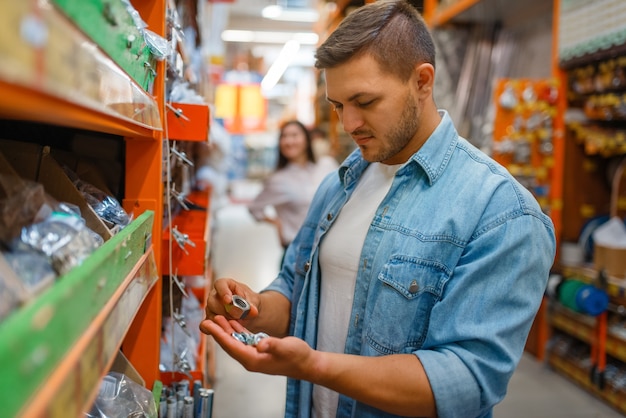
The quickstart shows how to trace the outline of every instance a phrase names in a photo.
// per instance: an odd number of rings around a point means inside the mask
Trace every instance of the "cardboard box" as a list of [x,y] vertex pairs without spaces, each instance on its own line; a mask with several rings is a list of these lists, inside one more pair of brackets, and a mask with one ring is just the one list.
[[46,196],[43,186],[36,183],[24,180],[11,166],[7,159],[0,152],[0,241],[8,242],[20,235],[22,227],[31,222],[39,211],[41,207],[46,201]]
[[15,310],[19,308],[23,302],[27,300],[28,296],[25,287],[21,281],[13,271],[8,263],[0,252],[0,321],[11,314]]
[[626,278],[626,249],[621,249],[606,247],[599,245],[594,245],[594,254],[593,258],[594,266],[598,271],[605,270],[606,274],[615,278],[622,279]]
[[[54,273],[44,276],[38,276],[36,283],[26,283],[13,271],[12,267],[1,251],[0,254],[0,320],[22,304],[38,294],[46,288],[53,284],[55,277]],[[7,176],[10,182],[17,182],[17,187],[25,187],[25,184],[12,167],[2,153],[0,153],[0,175]],[[14,234],[18,234],[20,229],[20,225],[15,225],[15,229],[11,230],[3,231],[3,239],[8,239]],[[20,224],[14,220],[19,218],[19,214],[13,212],[16,218],[9,217],[1,222],[13,222],[13,224]],[[7,216],[7,213],[3,213],[2,216]],[[35,212],[34,205],[31,209]],[[9,226],[3,224],[3,228]]]
[[0,150],[11,164],[15,172],[23,178],[41,183],[48,194],[58,201],[70,203],[79,207],[87,226],[102,237],[106,242],[113,235],[106,225],[89,205],[67,176],[60,165],[51,157],[49,147],[25,142],[6,140],[0,140]]
[[94,163],[67,151],[60,151],[54,149],[50,151],[52,156],[63,168],[67,167],[72,171],[82,180],[92,185],[104,193],[113,196],[113,193],[107,184],[104,178]]
[[146,384],[144,379],[126,357],[120,349],[117,354],[110,369],[110,371],[121,373],[123,374],[139,385],[145,387]]

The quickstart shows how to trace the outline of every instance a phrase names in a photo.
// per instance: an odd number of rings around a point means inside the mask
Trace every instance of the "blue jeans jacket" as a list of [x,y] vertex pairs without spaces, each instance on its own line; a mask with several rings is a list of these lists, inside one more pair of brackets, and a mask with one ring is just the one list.
[[[508,382],[520,359],[532,322],[541,302],[555,253],[554,229],[550,218],[543,214],[533,196],[504,169],[458,135],[447,113],[442,112],[443,120],[422,148],[398,170],[390,190],[376,212],[362,250],[345,353],[376,356],[414,352],[424,366],[435,397],[439,417],[490,417],[493,406],[505,397]],[[277,290],[291,300],[290,333],[316,347],[320,284],[319,246],[368,164],[357,149],[344,162],[338,172],[327,177],[318,190],[303,226],[287,252],[283,269],[266,290]],[[286,417],[309,417],[311,412],[312,383],[290,379],[288,383]],[[387,417],[394,416],[340,395],[337,417]]]

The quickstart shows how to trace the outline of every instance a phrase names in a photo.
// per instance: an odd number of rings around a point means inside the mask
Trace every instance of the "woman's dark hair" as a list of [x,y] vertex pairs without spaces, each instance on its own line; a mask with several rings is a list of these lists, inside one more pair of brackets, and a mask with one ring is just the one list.
[[308,161],[315,162],[315,159],[312,147],[312,141],[311,136],[309,131],[304,124],[299,121],[295,120],[291,120],[282,124],[280,130],[278,151],[279,153],[276,169],[277,170],[283,169],[287,165],[289,161],[283,154],[280,147],[280,139],[283,135],[284,129],[288,126],[293,125],[298,126],[305,136],[306,140],[306,152]]
[[405,0],[380,0],[361,7],[350,14],[342,21],[338,27],[317,50],[315,67],[319,69],[332,68],[344,63],[355,57],[369,53],[383,69],[397,76],[404,81],[408,80],[416,65],[426,62],[435,65],[435,48],[433,40],[425,22],[417,9]]

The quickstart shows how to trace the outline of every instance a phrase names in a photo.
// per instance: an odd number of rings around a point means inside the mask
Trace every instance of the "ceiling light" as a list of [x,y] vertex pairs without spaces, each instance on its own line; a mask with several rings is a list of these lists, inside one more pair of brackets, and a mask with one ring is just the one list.
[[319,21],[319,14],[317,10],[308,8],[284,8],[279,5],[267,5],[262,11],[262,16],[265,18],[275,20],[297,22],[307,22],[311,23]]
[[267,73],[261,82],[262,91],[266,92],[272,89],[278,82],[291,62],[295,57],[301,45],[297,41],[289,40],[284,45],[278,57],[270,67],[267,72]]
[[280,16],[283,10],[282,6],[276,5],[269,5],[265,7],[264,7],[262,11],[262,17],[269,19],[275,19]]
[[300,44],[305,45],[317,45],[319,38],[317,34],[312,32],[286,32],[264,31],[234,30],[224,30],[221,36],[223,41],[228,42],[264,43],[271,43],[284,44],[291,40],[296,41]]

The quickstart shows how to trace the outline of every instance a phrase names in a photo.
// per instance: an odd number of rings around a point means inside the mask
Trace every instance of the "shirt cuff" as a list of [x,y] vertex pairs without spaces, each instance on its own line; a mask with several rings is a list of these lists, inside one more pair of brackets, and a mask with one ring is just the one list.
[[470,371],[457,356],[450,352],[445,352],[429,350],[415,352],[421,362],[426,373],[435,398],[438,418],[463,418],[471,416],[480,416],[480,403],[481,390]]

